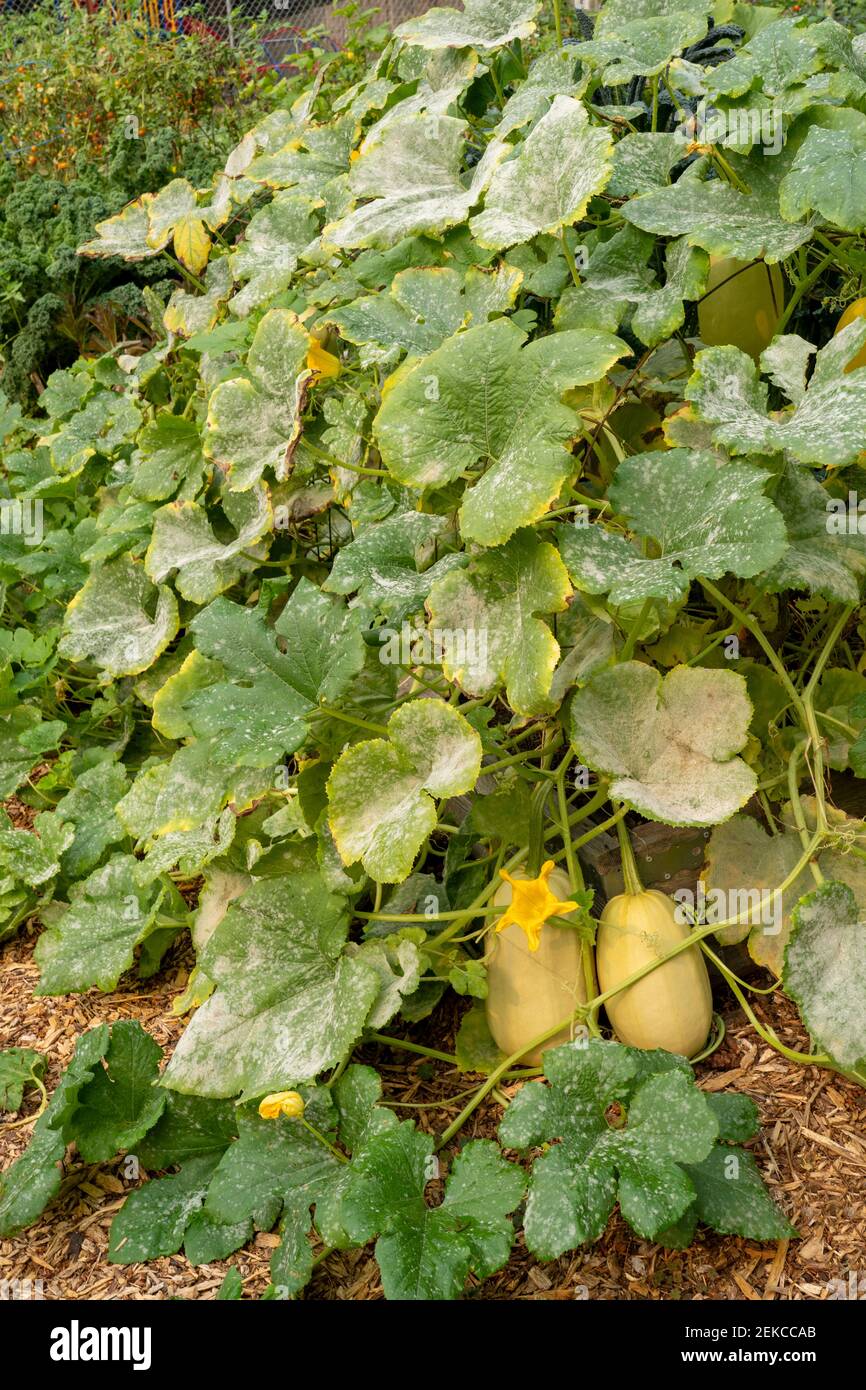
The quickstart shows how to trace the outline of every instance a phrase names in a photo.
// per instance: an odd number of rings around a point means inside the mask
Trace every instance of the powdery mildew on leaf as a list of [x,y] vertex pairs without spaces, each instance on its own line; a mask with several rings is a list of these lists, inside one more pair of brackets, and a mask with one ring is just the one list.
[[322,1070],[337,1063],[357,1039],[379,988],[378,975],[367,965],[344,955],[348,924],[344,900],[329,892],[316,869],[259,881],[231,905],[201,953],[200,965],[217,986],[213,995],[195,1013],[175,1051],[163,1079],[171,1089],[212,1097],[255,1097],[314,1077]]
[[481,742],[477,733],[460,713],[438,699],[418,699],[398,707],[388,723],[389,739],[368,740],[347,748],[335,765],[328,782],[329,824],[343,863],[350,866],[360,860],[369,874],[379,882],[396,883],[409,876],[417,853],[438,819],[434,799],[462,795],[473,788],[480,772]]
[[552,334],[524,346],[525,334],[506,318],[460,333],[400,377],[386,396],[373,425],[385,463],[396,480],[418,489],[447,482],[489,460],[487,470],[465,494],[459,517],[464,539],[489,546],[503,543],[519,528],[541,517],[575,464],[565,445],[577,431],[577,414],[560,399],[569,387],[598,381],[627,350],[622,341],[606,333],[569,331]]
[[470,221],[470,229],[482,246],[499,249],[530,240],[540,233],[556,233],[582,218],[590,198],[604,188],[610,175],[613,141],[607,130],[591,127],[585,107],[572,97],[557,94],[549,111],[539,120],[512,158],[495,169],[485,197],[484,210]]
[[783,983],[786,991],[797,1003],[818,1050],[827,1052],[838,1066],[866,1078],[866,921],[852,890],[843,883],[828,881],[804,898],[793,912],[791,933],[784,958]]
[[732,672],[678,666],[663,678],[653,667],[633,660],[597,674],[573,697],[570,732],[576,752],[592,768],[611,779],[610,797],[625,802],[650,819],[676,825],[713,825],[727,819],[751,797],[757,780],[753,771],[734,754],[745,745],[753,709],[742,677]]
[[451,48],[475,48],[483,51],[497,48],[514,40],[529,37],[536,29],[534,18],[541,7],[541,0],[465,0],[463,11],[450,7],[434,7],[420,16],[408,20],[396,28],[395,35],[405,43],[430,49]]
[[[178,631],[179,621],[177,602],[171,590],[164,586],[156,587],[148,579],[143,567],[126,554],[95,571],[68,605],[59,650],[79,662],[91,660],[99,667],[105,679],[134,674],[146,670],[167,646]],[[154,605],[152,617],[145,605]]]
[[509,703],[515,712],[526,715],[540,714],[549,708],[549,691],[560,648],[548,625],[536,615],[563,611],[571,592],[566,569],[554,547],[538,540],[530,530],[518,531],[505,546],[471,559],[466,569],[455,570],[437,581],[431,590],[427,604],[433,631],[443,634],[443,671],[472,696],[487,695],[504,682]]
[[266,487],[259,486],[239,494],[228,493],[222,500],[223,513],[237,533],[234,540],[224,543],[217,538],[204,507],[193,501],[176,501],[160,509],[154,514],[152,538],[145,557],[145,570],[153,582],[159,584],[175,570],[175,587],[182,597],[198,604],[207,603],[224,590],[233,586],[241,576],[255,567],[256,557],[247,553],[273,529],[273,512]]

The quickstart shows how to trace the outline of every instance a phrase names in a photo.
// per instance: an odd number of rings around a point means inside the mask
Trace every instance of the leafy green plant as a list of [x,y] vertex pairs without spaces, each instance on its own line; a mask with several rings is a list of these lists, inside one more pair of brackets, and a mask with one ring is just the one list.
[[[866,830],[832,804],[831,772],[862,776],[866,698],[861,591],[866,555],[856,500],[866,406],[865,320],[833,332],[841,308],[863,294],[866,205],[855,177],[866,85],[865,46],[841,25],[739,4],[671,9],[611,0],[577,42],[559,42],[564,16],[539,26],[539,0],[476,0],[407,21],[347,87],[336,62],[242,136],[207,189],[184,171],[101,222],[80,248],[83,263],[146,265],[175,284],[155,337],[55,371],[32,414],[4,406],[7,503],[43,505],[40,541],[7,527],[0,541],[7,618],[0,754],[3,788],[41,807],[34,832],[2,830],[10,932],[39,905],[41,993],[115,988],[123,971],[156,972],[169,944],[189,926],[197,964],[176,1009],[192,1017],[142,1111],[105,1118],[103,1067],[157,1080],[158,1059],[145,1042],[92,1034],[39,1123],[22,1174],[6,1178],[6,1228],[24,1226],[54,1191],[57,1151],[74,1140],[83,1158],[130,1146],[162,1176],[136,1192],[115,1222],[113,1258],[227,1252],[282,1220],[273,1284],[296,1292],[310,1275],[310,1223],[329,1246],[375,1240],[388,1296],[451,1297],[507,1260],[526,1173],[490,1142],[465,1146],[430,1204],[424,1177],[502,1080],[525,1082],[503,1117],[500,1143],[533,1156],[524,1233],[541,1259],[598,1236],[615,1204],[642,1238],[687,1244],[699,1223],[765,1240],[789,1233],[746,1149],[756,1118],[743,1099],[701,1094],[688,1061],[607,1040],[605,1007],[687,953],[715,964],[718,1008],[741,1007],[760,1038],[788,1059],[866,1082]],[[628,836],[643,820],[706,831],[707,867],[670,948],[647,942],[641,967],[599,990],[584,846],[617,828],[629,896],[639,891]],[[578,935],[586,997],[548,1029],[501,1055],[473,1005],[449,1053],[414,1037],[449,988],[483,1002],[494,952],[531,949],[550,921]],[[482,1075],[436,1139],[394,1119],[354,1055],[359,1045],[404,1048]],[[785,301],[756,341],[703,343],[696,306],[752,265],[778,267]],[[799,1008],[811,1045],[794,1050],[756,1010],[723,949],[739,939]],[[524,1059],[565,1034],[575,1043],[546,1050],[543,1081]],[[288,1087],[303,1097],[305,1123],[279,1109]],[[568,872],[567,898],[549,890],[550,860]],[[708,289],[721,260],[735,267]]]

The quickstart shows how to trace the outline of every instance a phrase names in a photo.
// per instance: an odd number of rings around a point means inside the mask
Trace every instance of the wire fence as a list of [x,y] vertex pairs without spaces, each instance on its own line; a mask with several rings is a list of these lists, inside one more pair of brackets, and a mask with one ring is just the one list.
[[[91,13],[106,9],[119,20],[140,20],[149,30],[175,35],[191,34],[206,35],[236,48],[253,31],[263,44],[268,62],[281,63],[308,44],[313,33],[324,36],[325,46],[339,46],[346,37],[346,21],[327,0],[75,0],[78,7]],[[375,22],[391,27],[429,8],[436,0],[374,0]],[[42,4],[42,0],[0,0],[0,16],[26,15]],[[62,10],[55,0],[58,24],[62,23]]]

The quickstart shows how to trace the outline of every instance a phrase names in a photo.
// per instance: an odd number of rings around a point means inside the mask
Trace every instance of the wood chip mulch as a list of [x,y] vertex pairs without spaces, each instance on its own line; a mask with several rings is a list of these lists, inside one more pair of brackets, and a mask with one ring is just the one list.
[[[800,1232],[800,1239],[763,1245],[702,1230],[691,1249],[674,1253],[638,1239],[617,1216],[601,1240],[588,1249],[542,1265],[518,1243],[506,1268],[465,1295],[486,1300],[607,1299],[824,1300],[854,1275],[863,1298],[866,1285],[866,1092],[833,1073],[791,1063],[760,1040],[736,1009],[727,1015],[727,1035],[720,1049],[698,1068],[702,1085],[709,1090],[735,1089],[751,1096],[760,1108],[762,1129],[752,1148],[773,1194]],[[38,1223],[15,1239],[0,1241],[0,1279],[40,1279],[45,1299],[148,1300],[213,1298],[227,1269],[234,1264],[242,1274],[245,1297],[258,1297],[269,1284],[268,1264],[277,1236],[261,1232],[248,1248],[223,1261],[193,1269],[181,1254],[126,1268],[107,1264],[108,1225],[133,1185],[124,1175],[124,1161],[87,1167],[73,1158],[67,1165],[62,1190]],[[193,956],[186,946],[175,947],[158,978],[144,982],[125,977],[116,993],[34,998],[39,973],[31,957],[36,932],[30,927],[0,949],[0,1047],[33,1046],[50,1058],[46,1082],[50,1093],[82,1032],[99,1022],[136,1018],[169,1053],[184,1024],[171,1014],[172,1001],[185,984]],[[441,1132],[465,1101],[447,1102],[474,1081],[446,1065],[380,1046],[360,1050],[358,1059],[375,1063],[382,1074],[387,1101],[427,1130]],[[324,1300],[363,1300],[383,1297],[371,1247],[327,1255],[301,1298]],[[757,1006],[787,1046],[807,1051],[809,1043],[791,1003],[773,994]],[[415,1042],[450,1051],[463,1004],[456,999],[411,1033]],[[20,1115],[0,1123],[0,1171],[26,1147],[30,1127],[9,1128],[9,1122],[36,1111],[38,1097],[31,1091]],[[491,1099],[473,1115],[461,1138],[493,1137],[502,1111]]]

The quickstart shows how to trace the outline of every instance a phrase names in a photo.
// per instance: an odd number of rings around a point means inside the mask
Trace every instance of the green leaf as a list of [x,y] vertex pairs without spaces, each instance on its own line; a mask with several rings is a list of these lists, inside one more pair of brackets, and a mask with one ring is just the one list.
[[485,696],[505,683],[508,702],[515,714],[538,715],[550,708],[549,694],[554,669],[559,657],[559,647],[548,625],[535,615],[563,611],[571,592],[565,568],[554,547],[538,540],[530,530],[521,530],[503,547],[471,559],[468,568],[453,571],[433,584],[427,603],[434,638],[442,648],[442,667],[449,680],[457,683],[471,696]]
[[655,598],[673,601],[685,599],[692,579],[700,575],[713,579],[728,573],[750,578],[777,562],[786,548],[785,528],[778,510],[761,494],[770,474],[746,464],[721,466],[712,454],[681,449],[638,455],[620,463],[608,492],[616,513],[624,516],[635,535],[655,541],[656,558],[648,558],[620,535],[599,525],[559,526],[556,535],[570,574],[577,587],[589,593],[608,593],[616,606]]
[[65,826],[49,813],[41,813],[35,817],[33,831],[14,828],[5,812],[0,811],[0,868],[32,888],[41,888],[60,871],[60,857],[72,842],[74,831]]
[[585,107],[572,97],[559,95],[518,149],[515,156],[495,169],[485,197],[484,210],[470,221],[470,228],[481,245],[495,250],[529,241],[539,233],[558,234],[563,227],[572,225],[583,217],[590,198],[603,190],[610,176],[613,141],[607,129],[591,127]]
[[623,801],[650,819],[676,825],[714,825],[731,817],[754,793],[756,774],[735,755],[746,744],[752,711],[744,679],[732,672],[679,666],[662,678],[653,667],[631,660],[610,670],[599,671],[572,699],[571,738],[579,757],[592,769],[611,779],[609,794],[614,801]]
[[609,19],[604,28],[604,36],[579,44],[580,60],[603,69],[602,80],[609,85],[623,84],[636,75],[654,76],[663,71],[673,57],[706,35],[706,14],[688,13],[685,8],[669,14],[658,14],[650,18],[634,18],[629,21]]
[[221,664],[225,677],[194,691],[182,702],[182,710],[197,736],[214,740],[213,756],[223,765],[268,767],[284,754],[298,748],[307,738],[307,720],[322,700],[337,700],[363,665],[364,650],[358,627],[346,608],[302,577],[273,630],[269,629],[261,613],[219,598],[196,616],[191,625],[198,654]]
[[130,489],[135,497],[149,501],[159,501],[179,493],[183,497],[194,496],[200,487],[206,462],[203,456],[200,434],[196,422],[162,411],[138,435],[138,455],[134,473],[130,481]]
[[301,413],[312,373],[306,363],[311,341],[302,325],[289,310],[273,309],[264,315],[255,333],[246,360],[246,375],[221,382],[210,397],[204,444],[205,452],[226,470],[229,488],[242,492],[257,484],[267,467],[281,480],[288,476],[291,454],[301,430]]
[[141,414],[134,404],[125,396],[112,392],[100,391],[53,433],[42,437],[38,442],[49,447],[53,471],[67,478],[78,476],[89,460],[99,454],[112,459],[121,445],[133,436],[141,423]]
[[318,220],[314,212],[316,205],[311,199],[292,193],[279,193],[268,204],[255,213],[248,223],[243,241],[231,256],[231,271],[235,280],[248,282],[231,300],[231,311],[240,318],[286,289],[294,276],[301,252],[314,240],[318,230]]
[[505,1060],[505,1056],[495,1043],[490,1032],[484,1003],[478,999],[463,1016],[457,1034],[454,1046],[458,1067],[461,1072],[470,1072],[489,1075]]
[[154,194],[146,194],[131,203],[119,213],[96,224],[97,237],[77,248],[76,254],[88,257],[119,256],[126,260],[137,261],[151,257],[159,253],[160,248],[152,246],[148,240],[149,225],[148,208],[153,201]]
[[352,541],[339,550],[323,587],[330,592],[346,595],[356,593],[361,603],[382,613],[396,623],[420,610],[436,579],[455,567],[466,563],[463,555],[449,554],[429,565],[437,538],[448,528],[446,518],[415,511],[406,511],[363,526]]
[[421,233],[439,237],[448,228],[464,221],[488,184],[496,164],[505,156],[509,147],[495,138],[473,171],[468,188],[461,179],[461,165],[466,129],[464,122],[454,117],[429,111],[416,111],[395,116],[381,130],[374,130],[361,147],[360,156],[352,165],[349,181],[355,199],[370,198],[338,221],[323,228],[323,242],[340,248],[391,247],[405,237]]
[[157,1086],[162,1050],[137,1021],[121,1020],[113,1024],[104,1067],[97,1070],[92,1080],[81,1089],[72,1123],[71,1131],[84,1163],[106,1162],[120,1150],[132,1150],[158,1120],[165,1104],[166,1093]]
[[217,537],[205,508],[192,501],[179,500],[159,509],[153,516],[153,533],[145,558],[145,570],[152,581],[158,585],[175,570],[175,588],[182,597],[198,604],[206,604],[253,569],[266,546],[249,553],[273,529],[273,513],[267,490],[260,485],[242,494],[228,492],[222,500],[222,511],[236,533],[234,539],[225,542]]
[[783,987],[798,1005],[802,1017],[819,1051],[827,1052],[837,1066],[866,1078],[866,923],[853,892],[845,883],[828,881],[802,899],[792,914],[792,928],[784,958]]
[[[178,1173],[149,1181],[131,1193],[112,1222],[109,1239],[108,1258],[112,1264],[138,1263],[173,1254],[180,1249],[195,1217],[199,1215],[219,1156],[211,1154],[189,1160]],[[251,1224],[240,1229],[232,1228],[233,1243],[222,1254],[227,1254],[244,1243],[252,1232]]]
[[0,1177],[0,1235],[7,1237],[35,1222],[49,1201],[59,1191],[62,1176],[60,1167],[67,1145],[63,1131],[76,1107],[79,1091],[92,1077],[109,1045],[109,1028],[103,1023],[79,1037],[71,1060],[57,1085],[47,1108],[35,1123],[29,1147]]
[[[707,1157],[719,1130],[705,1097],[694,1086],[690,1068],[663,1054],[641,1053],[613,1042],[584,1041],[546,1052],[543,1064],[550,1086],[525,1084],[505,1113],[499,1132],[502,1144],[522,1151],[558,1139],[562,1142],[534,1161],[525,1218],[527,1248],[544,1260],[597,1238],[603,1231],[618,1197],[623,1215],[640,1235],[652,1238],[683,1215],[696,1196],[684,1166]],[[612,1105],[626,1106],[625,1128],[611,1128],[606,1115]]]
[[[210,260],[204,278],[206,289],[204,294],[193,294],[182,288],[176,289],[170,298],[163,317],[164,326],[167,331],[189,338],[194,335],[206,333],[215,327],[221,308],[230,294],[232,283],[229,257],[223,256]],[[179,420],[183,417],[170,417]]]
[[786,450],[802,463],[833,467],[851,463],[859,456],[866,427],[866,369],[843,374],[844,366],[866,341],[866,322],[852,323],[818,352],[810,384],[793,412],[778,420],[767,416],[767,386],[759,380],[753,360],[735,347],[710,348],[696,354],[694,373],[686,386],[685,397],[696,405],[699,416],[713,426],[713,441],[738,454]]
[[0,719],[0,798],[8,798],[19,787],[42,754],[55,749],[66,732],[66,725],[60,720],[45,721],[34,706],[20,706]]
[[[686,1170],[696,1192],[695,1212],[701,1221],[720,1233],[738,1235],[755,1240],[768,1241],[788,1238],[798,1234],[776,1205],[765,1186],[753,1155],[744,1149],[718,1145],[699,1164],[685,1164]],[[739,1100],[744,1097],[728,1097]]]
[[58,651],[78,662],[93,661],[106,679],[138,673],[147,669],[168,645],[179,629],[177,601],[169,588],[153,586],[141,566],[127,554],[93,572],[68,606]]
[[42,1055],[33,1049],[14,1047],[0,1052],[0,1111],[17,1112],[21,1107],[25,1090],[35,1085],[38,1079],[44,1077],[46,1061]]
[[405,43],[429,49],[454,48],[475,48],[483,51],[498,48],[516,39],[528,38],[537,29],[533,19],[541,7],[540,0],[465,0],[463,11],[448,7],[435,7],[420,16],[407,20],[396,28],[395,35]]
[[754,188],[749,195],[720,180],[703,181],[690,177],[680,179],[676,184],[647,192],[625,204],[620,211],[625,220],[646,231],[667,236],[686,236],[690,245],[698,246],[715,256],[730,256],[749,261],[764,257],[769,264],[782,260],[811,238],[813,228],[782,221],[772,189]]
[[139,884],[135,872],[137,862],[131,855],[115,854],[109,861],[72,890],[69,906],[56,923],[48,927],[39,938],[33,955],[41,970],[38,995],[55,995],[83,991],[94,985],[105,992],[114,989],[121,975],[132,966],[135,948],[157,927],[156,919],[166,890],[159,883]]
[[399,482],[420,489],[449,483],[487,460],[491,466],[465,494],[460,516],[463,539],[486,545],[503,544],[518,528],[542,517],[574,466],[566,445],[578,430],[577,416],[560,398],[569,387],[598,381],[625,351],[625,345],[608,334],[578,331],[555,333],[524,346],[526,335],[506,318],[462,332],[401,376],[390,390],[373,424],[386,467]]
[[216,816],[230,803],[240,813],[272,787],[272,773],[238,766],[222,767],[216,757],[214,747],[204,740],[180,749],[167,761],[161,761],[139,773],[128,793],[117,805],[118,816],[129,833],[143,844],[173,832],[194,830]]
[[847,131],[828,129],[816,126],[810,129],[796,153],[790,170],[781,181],[779,188],[781,213],[789,220],[795,222],[813,212],[817,212],[828,222],[844,231],[861,232],[866,228],[866,141]]
[[171,1089],[213,1097],[253,1097],[313,1078],[323,1069],[337,1064],[357,1039],[379,990],[377,973],[367,965],[344,954],[348,928],[345,901],[327,890],[317,869],[307,869],[275,879],[260,880],[232,904],[199,955],[201,969],[218,987],[196,1012],[176,1048],[163,1079]]
[[106,759],[80,773],[71,790],[59,801],[54,814],[59,822],[72,828],[73,838],[60,857],[64,874],[73,881],[83,878],[97,866],[105,850],[122,839],[125,833],[114,808],[128,788],[126,769],[121,763]]
[[375,1251],[387,1299],[440,1301],[459,1297],[471,1269],[479,1278],[486,1278],[507,1262],[514,1236],[508,1214],[517,1206],[525,1189],[522,1170],[502,1160],[494,1144],[481,1140],[467,1143],[453,1165],[440,1206],[432,1208],[425,1205],[424,1194],[434,1143],[432,1136],[417,1132],[409,1120],[373,1138],[353,1164],[342,1205],[342,1214],[349,1236],[361,1244],[378,1235]]
[[399,707],[388,722],[389,739],[368,740],[346,748],[333,768],[328,784],[329,824],[343,863],[350,866],[360,860],[369,874],[379,882],[400,882],[409,875],[419,850],[436,823],[435,799],[461,795],[473,788],[480,772],[481,740],[465,718],[441,700],[417,699]]

